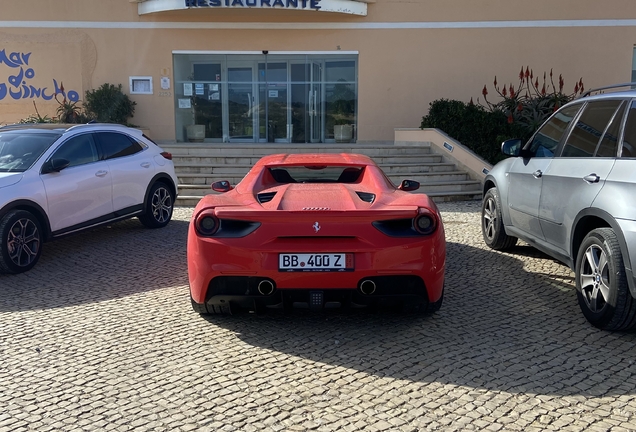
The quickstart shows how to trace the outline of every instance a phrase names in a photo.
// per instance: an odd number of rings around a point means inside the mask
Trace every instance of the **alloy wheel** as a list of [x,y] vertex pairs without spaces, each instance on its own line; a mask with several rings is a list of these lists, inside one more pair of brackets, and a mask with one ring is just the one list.
[[610,293],[610,279],[609,264],[606,253],[599,245],[593,244],[586,249],[579,278],[582,296],[589,310],[596,313],[601,311],[607,303]]
[[29,265],[37,258],[40,245],[40,237],[38,229],[35,223],[31,220],[27,218],[23,218],[16,221],[9,230],[7,239],[8,253],[9,257],[14,264],[20,267],[25,267]]
[[484,227],[484,233],[488,240],[491,241],[494,239],[496,232],[497,214],[496,203],[493,197],[488,197],[486,203],[484,207],[482,216],[483,220],[482,222]]
[[171,193],[167,189],[163,187],[158,187],[154,193],[152,199],[152,213],[155,220],[159,223],[163,223],[169,220],[172,210],[173,203]]

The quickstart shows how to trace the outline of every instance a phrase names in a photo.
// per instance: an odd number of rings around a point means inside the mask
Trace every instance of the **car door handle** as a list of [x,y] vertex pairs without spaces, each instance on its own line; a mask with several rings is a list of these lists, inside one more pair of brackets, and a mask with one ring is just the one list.
[[582,178],[587,182],[590,183],[598,183],[600,179],[600,177],[594,173],[592,173]]
[[536,171],[532,174],[535,178],[541,178],[542,176],[542,171],[540,170],[538,170]]
[[108,173],[108,172],[104,170],[99,170],[101,171],[98,171],[94,174],[98,177],[103,177],[107,175]]
[[143,162],[139,165],[142,165],[140,166],[144,168],[148,168],[152,165],[148,162]]

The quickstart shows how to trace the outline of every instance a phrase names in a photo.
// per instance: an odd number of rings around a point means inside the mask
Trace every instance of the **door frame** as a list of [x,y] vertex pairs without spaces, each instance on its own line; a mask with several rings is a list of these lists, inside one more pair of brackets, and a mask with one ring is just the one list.
[[[227,61],[224,68],[227,79],[227,84],[224,89],[223,114],[223,135],[227,137],[226,142],[259,142],[259,120],[258,111],[254,109],[258,106],[259,97],[258,92],[258,62],[254,60],[240,60],[232,62],[231,66]],[[251,85],[252,92],[248,95],[250,106],[249,111],[251,111],[252,127],[252,139],[240,138],[234,138],[230,136],[230,115],[229,92],[232,81],[230,81],[230,69],[246,69],[250,67],[252,76]],[[245,86],[249,83],[244,82]],[[236,84],[241,82],[233,82]]]

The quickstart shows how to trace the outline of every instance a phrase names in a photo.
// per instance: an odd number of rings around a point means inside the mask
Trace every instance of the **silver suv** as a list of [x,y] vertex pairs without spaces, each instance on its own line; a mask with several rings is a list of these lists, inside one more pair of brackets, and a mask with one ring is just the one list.
[[524,145],[520,140],[507,140],[502,145],[502,153],[511,157],[498,163],[485,178],[481,220],[483,237],[488,246],[497,250],[511,249],[519,238],[574,269],[578,302],[587,320],[597,327],[608,330],[625,330],[636,326],[636,174],[636,90],[589,95],[600,90],[636,85],[631,83],[591,90],[583,97],[567,104],[553,114]]

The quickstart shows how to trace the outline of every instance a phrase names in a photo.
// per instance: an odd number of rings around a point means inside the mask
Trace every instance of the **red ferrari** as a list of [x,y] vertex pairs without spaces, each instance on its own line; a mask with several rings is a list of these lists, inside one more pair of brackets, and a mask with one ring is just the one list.
[[419,188],[419,182],[404,180],[397,189],[370,157],[357,154],[279,154],[263,157],[233,189],[227,181],[216,182],[211,187],[222,194],[208,194],[196,205],[189,227],[187,247],[188,268],[192,306],[199,314],[228,314],[243,310],[259,312],[269,309],[303,308],[313,310],[338,308],[399,307],[413,311],[435,311],[440,308],[443,297],[446,245],[442,220],[436,205],[427,195],[407,193]]

